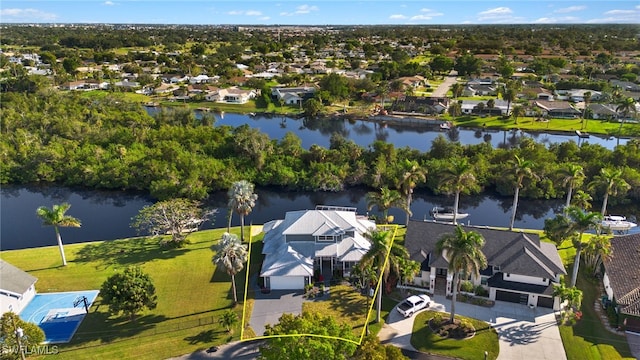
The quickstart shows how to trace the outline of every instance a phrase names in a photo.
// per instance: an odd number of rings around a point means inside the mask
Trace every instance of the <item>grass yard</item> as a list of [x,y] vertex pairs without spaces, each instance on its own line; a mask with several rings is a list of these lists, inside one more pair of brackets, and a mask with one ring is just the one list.
[[[560,333],[568,360],[601,360],[618,359],[633,360],[625,338],[608,331],[603,325],[594,309],[594,302],[601,297],[598,281],[585,275],[586,271],[582,265],[578,274],[577,287],[583,291],[583,299],[581,309],[583,315],[582,319],[572,326],[566,325],[559,326]],[[557,249],[570,275],[575,254],[575,249],[568,239]],[[569,275],[564,278],[568,279]]]
[[445,339],[432,332],[428,325],[428,321],[438,312],[427,310],[416,315],[413,327],[413,333],[411,339],[411,344],[420,351],[435,354],[466,360],[485,360],[484,351],[488,351],[488,359],[496,359],[499,352],[498,333],[486,323],[482,321],[455,315],[457,319],[467,319],[472,323],[476,330],[476,334],[473,338],[464,340]]
[[[138,359],[156,359],[176,356],[239,339],[240,322],[236,325],[231,336],[219,323],[220,315],[227,309],[233,308],[230,277],[222,270],[215,267],[211,261],[213,253],[211,248],[220,238],[225,229],[200,231],[189,235],[190,244],[181,249],[161,249],[158,245],[158,239],[138,238],[68,245],[64,246],[69,265],[62,268],[57,246],[1,252],[1,258],[37,277],[36,289],[39,293],[79,290],[99,289],[104,280],[126,266],[137,265],[150,275],[155,285],[158,298],[157,309],[141,313],[135,323],[122,316],[110,316],[107,305],[101,304],[99,297],[69,344],[60,345],[57,359],[92,359],[101,358]],[[243,301],[245,271],[236,276],[239,300]],[[241,319],[242,305],[234,307]]]

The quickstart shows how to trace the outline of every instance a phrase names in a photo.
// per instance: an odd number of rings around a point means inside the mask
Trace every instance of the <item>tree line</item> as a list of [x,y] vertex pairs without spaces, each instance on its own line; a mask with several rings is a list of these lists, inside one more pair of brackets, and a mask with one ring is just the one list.
[[[165,110],[155,117],[150,117],[141,106],[116,95],[108,95],[101,99],[50,91],[34,95],[11,93],[3,94],[0,104],[1,155],[0,184],[52,183],[101,189],[142,190],[159,199],[180,197],[199,200],[206,198],[211,191],[228,190],[235,181],[246,180],[258,186],[274,186],[289,190],[340,191],[353,186],[363,186],[377,190],[383,187],[400,190],[408,161],[424,170],[427,179],[415,183],[416,188],[427,189],[436,194],[456,192],[440,180],[454,159],[467,159],[478,185],[464,191],[471,193],[491,191],[507,197],[514,194],[515,174],[508,163],[517,156],[534,164],[530,170],[537,175],[523,180],[519,188],[519,196],[536,199],[562,198],[567,193],[562,170],[568,162],[582,166],[587,185],[605,168],[617,168],[630,188],[612,195],[609,202],[636,201],[640,196],[640,141],[634,140],[610,150],[596,144],[568,142],[545,145],[528,138],[522,138],[516,146],[494,148],[491,144],[463,145],[440,136],[434,140],[430,150],[425,152],[378,141],[364,148],[336,133],[332,134],[329,148],[313,145],[307,149],[302,147],[300,138],[291,132],[278,141],[250,126],[212,126],[209,120],[198,120],[190,109]],[[596,199],[603,199],[604,189],[594,188],[588,192]],[[315,119],[320,123],[331,121]]]

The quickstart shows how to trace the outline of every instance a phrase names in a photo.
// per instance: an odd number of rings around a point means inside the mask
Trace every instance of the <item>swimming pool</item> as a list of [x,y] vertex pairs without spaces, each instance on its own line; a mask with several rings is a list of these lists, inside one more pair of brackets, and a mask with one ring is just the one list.
[[84,304],[83,297],[86,298],[86,303],[90,309],[99,292],[98,290],[89,290],[87,291],[80,291],[49,293],[36,294],[30,303],[20,312],[19,316],[24,320],[35,324],[42,328],[45,333],[45,343],[65,343],[70,341],[86,314]]

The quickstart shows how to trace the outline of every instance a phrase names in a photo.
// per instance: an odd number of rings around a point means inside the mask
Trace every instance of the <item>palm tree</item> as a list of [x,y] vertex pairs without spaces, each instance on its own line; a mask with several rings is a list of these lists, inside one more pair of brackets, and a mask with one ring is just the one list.
[[412,196],[413,190],[419,182],[426,182],[426,170],[415,161],[405,160],[401,165],[400,171],[401,173],[397,186],[401,194],[405,196],[406,202],[405,208],[406,216],[406,225],[408,225],[411,214],[410,207],[411,209]]
[[450,322],[453,323],[455,314],[455,306],[460,274],[476,276],[476,278],[480,276],[479,272],[487,267],[487,261],[486,257],[482,251],[485,241],[481,234],[473,231],[465,232],[459,224],[454,233],[444,234],[438,241],[436,245],[437,249],[448,262],[448,271],[453,273],[453,274]]
[[572,312],[574,308],[579,309],[582,301],[583,295],[582,291],[575,287],[568,287],[563,283],[553,285],[553,297],[560,297],[561,302],[567,301],[567,307],[569,310],[565,312],[565,316]]
[[522,183],[525,178],[536,178],[538,177],[533,170],[534,164],[533,162],[520,157],[517,155],[515,155],[515,160],[511,162],[516,178],[514,198],[513,204],[512,215],[509,229],[513,230],[515,220],[519,197],[519,193]]
[[585,177],[582,166],[574,163],[568,163],[564,168],[560,169],[560,173],[562,176],[562,181],[563,185],[568,187],[567,197],[565,207],[570,206],[572,194],[574,187],[580,186]]
[[67,203],[64,203],[59,205],[53,205],[51,209],[43,206],[37,208],[36,213],[43,221],[43,224],[49,226],[53,226],[56,234],[60,254],[62,258],[63,266],[67,265],[64,249],[59,230],[59,227],[80,227],[82,222],[78,219],[64,214],[68,211],[71,205]]
[[584,210],[588,210],[591,209],[591,202],[593,199],[590,194],[582,190],[577,190],[575,194],[572,198],[571,201],[571,205],[573,205]]
[[615,196],[620,192],[626,192],[631,186],[623,179],[622,175],[623,173],[621,168],[602,168],[599,175],[595,176],[593,181],[589,185],[590,188],[604,185],[606,189],[605,192],[601,211],[601,215],[605,216],[609,196],[611,195]]
[[512,116],[514,117],[514,121],[516,125],[517,123],[518,117],[520,117],[524,116],[526,112],[524,107],[520,105],[514,106],[512,114]]
[[635,105],[635,101],[633,98],[629,97],[625,99],[616,107],[616,112],[621,112],[623,113],[623,117],[620,121],[620,125],[618,133],[620,136],[622,127],[625,122],[625,119],[629,118],[629,115],[632,113],[636,114],[637,112]]
[[576,253],[572,270],[572,274],[570,286],[574,287],[576,283],[578,271],[580,264],[580,259],[583,248],[582,236],[585,232],[592,229],[596,229],[604,217],[600,214],[595,212],[586,212],[576,207],[571,206],[565,209],[566,214],[569,218],[568,229],[570,233],[573,233],[572,239],[573,245],[576,249]]
[[461,83],[456,82],[450,87],[453,97],[455,98],[460,97],[464,89],[464,85]]
[[409,215],[411,210],[407,208],[401,194],[396,190],[391,190],[386,187],[382,187],[380,192],[370,192],[366,194],[367,206],[369,212],[373,207],[377,207],[383,214],[383,220],[385,224],[389,224],[388,210],[393,207],[398,207],[405,211],[409,211]]
[[242,180],[234,183],[228,192],[229,199],[228,204],[230,211],[229,215],[228,232],[230,231],[231,220],[232,212],[235,211],[240,215],[241,221],[241,241],[244,242],[244,217],[250,213],[255,206],[258,195],[254,193],[254,185],[246,180]]
[[582,128],[586,127],[587,121],[586,116],[586,112],[588,108],[588,105],[591,99],[592,95],[593,94],[589,91],[588,91],[583,94],[584,103],[584,107],[582,115],[582,120],[583,124]]
[[451,192],[455,194],[454,207],[453,223],[457,224],[457,216],[459,205],[460,192],[468,193],[471,190],[477,188],[477,180],[472,172],[473,166],[468,162],[467,158],[453,158],[450,163],[450,167],[445,168],[441,174],[440,183],[443,189],[447,192]]
[[243,270],[245,262],[247,261],[247,247],[238,239],[237,235],[228,233],[225,232],[219,242],[214,247],[215,254],[212,259],[213,263],[224,267],[226,271],[231,277],[234,303],[238,302],[237,297],[235,279],[236,274]]
[[390,274],[392,273],[396,275],[400,274],[400,258],[408,258],[407,250],[403,247],[393,242],[390,231],[373,230],[365,233],[365,237],[370,241],[371,246],[367,253],[363,256],[358,265],[362,268],[370,267],[378,271],[378,279],[383,282],[379,284],[377,303],[377,311],[376,322],[380,322],[381,318],[381,307],[383,284],[387,281]]
[[521,86],[518,82],[512,80],[508,80],[504,86],[500,88],[501,95],[503,100],[507,101],[507,115],[510,111],[511,104],[517,97],[518,92]]
[[602,261],[610,257],[612,252],[610,238],[606,236],[602,235],[591,236],[583,250],[585,255],[585,265],[587,265],[589,269],[591,269],[594,274],[598,273]]
[[419,262],[405,258],[399,258],[399,268],[402,281],[405,284],[411,282],[417,274],[419,274],[421,269],[421,265]]

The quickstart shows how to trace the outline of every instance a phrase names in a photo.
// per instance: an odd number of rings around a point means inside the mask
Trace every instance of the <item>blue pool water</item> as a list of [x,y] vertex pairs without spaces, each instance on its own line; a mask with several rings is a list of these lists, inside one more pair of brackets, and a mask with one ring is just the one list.
[[99,292],[98,290],[90,290],[88,291],[81,291],[50,293],[36,294],[32,301],[23,309],[19,315],[24,320],[35,324],[42,328],[45,333],[45,343],[65,343],[70,341],[85,316],[83,301],[74,307],[74,302],[81,297],[86,297],[89,308],[95,300]]

